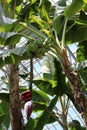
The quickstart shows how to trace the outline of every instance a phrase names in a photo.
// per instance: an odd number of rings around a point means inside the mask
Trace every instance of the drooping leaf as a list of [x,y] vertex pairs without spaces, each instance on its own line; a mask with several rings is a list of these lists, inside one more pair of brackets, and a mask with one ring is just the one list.
[[29,58],[27,54],[26,53],[26,47],[24,46],[16,48],[6,50],[0,54],[0,60],[1,62],[0,67],[1,67],[5,64],[18,63],[23,59],[24,61],[24,59],[28,59]]
[[58,99],[57,95],[56,97],[53,98],[50,103],[48,107],[47,111],[42,112],[40,116],[38,116],[40,117],[36,119],[37,121],[36,125],[34,129],[35,130],[39,130],[37,129],[42,130],[44,125],[47,124],[48,124],[51,114],[52,111]]
[[86,36],[87,31],[86,33],[87,23],[87,15],[84,13],[86,12],[80,11],[79,17],[73,17],[71,21],[70,19],[67,24],[66,37],[66,43],[71,43],[69,44],[76,42],[81,42],[87,39]]
[[77,13],[81,10],[84,4],[84,1],[83,0],[77,1],[79,0],[74,0],[65,10],[65,15],[67,19],[68,17],[68,19],[75,15]]
[[54,28],[58,34],[60,33],[62,28],[63,28],[64,24],[64,15],[61,15],[57,16],[54,20],[54,25],[53,23]]

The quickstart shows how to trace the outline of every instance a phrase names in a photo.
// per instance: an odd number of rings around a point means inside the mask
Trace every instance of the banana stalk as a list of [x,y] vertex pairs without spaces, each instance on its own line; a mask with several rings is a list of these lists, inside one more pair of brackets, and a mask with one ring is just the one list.
[[65,73],[70,83],[72,91],[74,94],[75,102],[80,110],[81,111],[81,115],[85,123],[85,124],[87,128],[87,100],[84,95],[82,91],[81,86],[82,85],[78,74],[79,73],[75,72],[71,66],[71,64],[68,59],[67,53],[65,48],[64,47],[61,51],[62,59],[62,66]]

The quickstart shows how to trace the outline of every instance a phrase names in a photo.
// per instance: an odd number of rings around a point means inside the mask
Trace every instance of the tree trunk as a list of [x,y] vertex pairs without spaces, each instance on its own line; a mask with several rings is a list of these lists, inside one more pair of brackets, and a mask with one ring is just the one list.
[[21,110],[21,103],[19,95],[19,74],[18,65],[12,64],[13,65],[9,65],[9,76],[10,90],[10,114],[11,124],[12,130],[24,130],[24,124],[22,115]]
[[81,111],[81,115],[84,120],[86,126],[87,128],[87,100],[84,95],[82,91],[82,89],[81,85],[82,87],[81,83],[78,73],[74,71],[72,67],[71,68],[71,64],[68,59],[67,53],[65,48],[63,49],[62,50],[62,66],[65,73],[70,83],[72,91],[74,94],[75,102],[78,107]]

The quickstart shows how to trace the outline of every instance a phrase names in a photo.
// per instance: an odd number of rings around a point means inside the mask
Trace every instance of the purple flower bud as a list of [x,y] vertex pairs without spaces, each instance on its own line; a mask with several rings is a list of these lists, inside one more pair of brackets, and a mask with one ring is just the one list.
[[29,101],[25,103],[24,107],[24,111],[27,119],[29,118],[32,112],[32,101]]

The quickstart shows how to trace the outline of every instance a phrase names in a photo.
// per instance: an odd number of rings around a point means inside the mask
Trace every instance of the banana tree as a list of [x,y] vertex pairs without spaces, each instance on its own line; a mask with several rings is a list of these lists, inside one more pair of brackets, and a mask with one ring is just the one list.
[[[1,114],[0,114],[2,121],[5,120],[4,116],[7,115],[6,111],[3,110],[2,104],[4,104],[6,106],[4,102],[10,102],[10,120],[7,125],[1,122],[0,126],[2,130],[3,129],[3,125],[6,125],[7,130],[8,129],[11,121],[11,126],[13,130],[19,129],[20,130],[28,129],[27,126],[24,125],[24,123],[21,111],[21,103],[19,91],[19,64],[22,60],[26,60],[34,58],[38,58],[44,55],[44,51],[45,53],[49,48],[50,47],[45,45],[49,43],[49,42],[46,38],[46,36],[42,33],[35,27],[30,24],[27,20],[27,16],[25,16],[25,15],[28,10],[29,12],[29,7],[34,4],[33,2],[29,3],[24,6],[25,3],[24,2],[22,6],[21,0],[20,2],[14,1],[5,1],[1,3],[0,7],[1,13],[0,18],[1,16],[0,26],[1,31],[0,34],[0,41],[2,52],[0,55],[1,67],[8,65],[6,74],[8,78],[8,83],[9,93],[1,93],[3,92],[0,93],[3,103],[0,104],[1,106]],[[52,102],[51,104],[50,100],[46,94],[39,90],[35,90],[34,92],[33,101],[36,100],[36,102],[45,102],[45,105],[47,102],[47,106],[43,105],[46,109],[50,109],[51,112],[54,106],[57,101],[57,97],[55,97]],[[20,40],[22,38],[26,38],[26,42],[22,47],[18,47],[18,44],[17,44]],[[33,127],[34,126],[30,126],[30,129],[37,129],[39,125],[40,120],[38,119],[36,119],[36,121],[38,120],[37,125]],[[47,114],[48,113],[43,111],[41,118],[46,117]],[[41,129],[46,122],[43,122],[41,126],[40,124]],[[48,121],[50,117],[50,111],[48,114]],[[49,100],[50,104],[48,106],[48,102]],[[32,84],[30,80],[31,86]],[[19,46],[21,45],[20,43]],[[43,47],[43,52],[42,50]],[[31,122],[32,124],[32,119]],[[2,8],[3,6],[3,10]],[[39,49],[39,53],[38,51]],[[3,95],[4,94],[4,98]]]
[[[31,22],[33,23],[37,23],[37,24],[41,29],[41,31],[45,33],[51,41],[51,46],[49,51],[48,52],[60,61],[62,68],[65,74],[69,81],[71,90],[74,94],[74,96],[75,102],[80,110],[81,115],[84,120],[86,127],[87,125],[87,104],[87,100],[83,92],[84,84],[82,84],[82,76],[80,70],[76,70],[72,68],[72,65],[68,58],[67,53],[66,45],[69,44],[71,44],[75,42],[81,42],[85,40],[86,40],[86,14],[85,15],[86,9],[86,1],[82,0],[79,2],[76,0],[75,1],[71,1],[73,2],[68,6],[69,7],[65,6],[60,14],[58,12],[58,4],[57,6],[54,14],[52,15],[49,14],[49,10],[46,5],[46,1],[42,1],[41,5],[42,9],[40,13],[40,17],[38,18],[34,13],[31,17]],[[45,24],[46,22],[47,26]],[[86,68],[86,67],[87,66],[83,67]],[[44,27],[42,26],[45,25]],[[51,16],[51,20],[50,18]],[[83,29],[84,27],[85,29]],[[83,30],[85,31],[82,31]],[[78,55],[78,52],[77,53]]]
[[[57,8],[54,14],[53,19],[48,18],[50,17],[50,16],[48,12],[50,12],[46,9],[45,4],[46,4],[43,0],[42,5],[42,9],[41,13],[40,18],[37,18],[35,15],[31,16],[32,21],[33,23],[36,22],[39,26],[40,27],[42,32],[43,32],[48,36],[51,41],[52,45],[51,45],[49,53],[57,58],[60,62],[63,70],[70,83],[71,89],[74,94],[74,96],[75,102],[80,110],[81,115],[84,120],[86,127],[87,125],[87,104],[87,100],[84,94],[83,90],[84,86],[81,81],[82,76],[81,73],[76,70],[73,69],[71,64],[68,58],[67,53],[66,45],[72,43],[77,42],[81,42],[85,40],[86,40],[86,25],[85,23],[86,16],[84,12],[86,12],[86,1],[83,1],[83,0],[79,2],[76,0],[74,0],[68,7],[66,6],[63,11],[62,11],[60,15],[58,14],[58,10]],[[47,23],[47,26],[43,26],[45,27],[43,28],[42,20]],[[81,35],[83,28],[84,28],[85,28],[83,36],[82,33]],[[78,36],[75,35],[78,33]],[[44,14],[43,12],[44,9]],[[84,22],[82,22],[83,20]]]
[[[13,130],[17,129],[22,130],[24,129],[24,126],[27,130],[29,126],[32,130],[35,129],[37,130],[40,125],[39,129],[42,129],[43,125],[51,121],[50,120],[51,115],[49,115],[49,112],[51,113],[57,101],[59,93],[55,95],[58,96],[54,98],[52,103],[49,104],[51,105],[43,106],[44,110],[40,117],[35,120],[31,119],[30,119],[28,124],[25,127],[24,124],[21,112],[21,104],[19,94],[19,72],[18,68],[19,64],[22,60],[26,60],[34,58],[42,58],[44,54],[49,54],[49,53],[54,57],[55,57],[60,64],[64,73],[68,80],[70,84],[69,87],[69,91],[74,94],[74,95],[69,98],[74,100],[73,101],[78,110],[81,114],[86,126],[87,126],[87,100],[85,92],[86,92],[86,75],[85,78],[86,72],[86,59],[86,39],[87,41],[86,32],[87,23],[86,20],[87,2],[84,0],[77,1],[77,0],[72,1],[69,6],[67,6],[66,1],[59,1],[56,5],[52,6],[50,2],[47,0],[34,0],[25,2],[19,1],[13,0],[15,1],[4,0],[4,2],[1,2],[0,9],[1,13],[0,17],[0,42],[2,49],[4,46],[5,50],[0,54],[1,67],[8,64],[9,71],[8,75],[9,79],[10,87],[9,86],[10,92],[10,100],[11,120],[12,128]],[[67,50],[66,48],[67,44],[71,44],[75,42],[78,42],[79,50],[78,48],[77,55],[77,61],[79,62],[73,69],[71,63],[68,58],[67,54]],[[18,46],[18,43],[22,37],[27,39],[25,44],[21,46]],[[46,118],[47,112],[48,110],[48,117],[46,121],[41,123],[42,124],[40,127],[41,118],[42,119]],[[63,12],[59,12],[59,7],[61,7],[62,11]],[[71,96],[66,93],[70,93],[67,90],[65,94],[69,96]],[[68,129],[60,123],[63,127],[66,130]],[[40,103],[37,105],[42,108]],[[63,91],[61,96],[60,94],[60,98],[64,93]],[[67,127],[67,123],[65,121],[66,125]],[[58,77],[57,81],[60,78]],[[60,122],[57,118],[54,119],[56,119]],[[33,126],[29,125],[32,124]],[[45,112],[46,109],[47,111]]]

